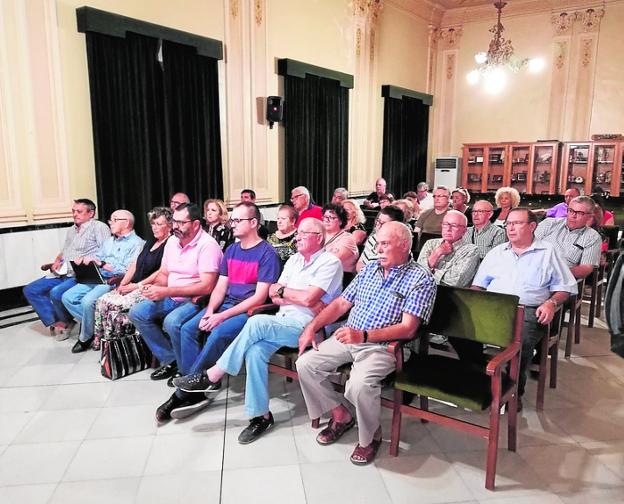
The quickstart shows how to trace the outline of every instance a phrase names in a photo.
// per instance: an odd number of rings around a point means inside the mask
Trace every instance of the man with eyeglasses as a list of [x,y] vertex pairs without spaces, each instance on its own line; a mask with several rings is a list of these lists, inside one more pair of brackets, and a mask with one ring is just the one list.
[[432,272],[437,284],[450,286],[463,287],[470,285],[480,261],[478,248],[474,244],[465,243],[461,240],[467,230],[467,218],[462,212],[455,210],[450,210],[444,217],[442,224],[442,238],[428,240],[421,250],[417,262]]
[[180,205],[185,204],[189,204],[190,202],[190,198],[184,193],[179,192],[172,195],[170,199],[170,207],[174,212]]
[[418,204],[421,212],[434,208],[434,202],[433,195],[429,191],[429,185],[425,182],[421,182],[417,184],[417,189],[416,191]]
[[[534,233],[537,226],[537,217],[527,208],[518,207],[511,210],[506,222],[506,230],[509,242],[497,246],[486,255],[474,278],[472,288],[519,296],[519,303],[525,305],[525,315],[522,333],[522,345],[518,393],[521,398],[524,393],[527,376],[527,366],[532,360],[534,349],[546,333],[547,325],[552,321],[556,308],[567,300],[570,294],[576,294],[577,288],[576,281],[566,263],[560,256],[552,244],[534,237]],[[465,353],[463,358],[475,359],[475,353]],[[482,355],[482,346],[475,344],[473,349]],[[522,410],[522,402],[518,401],[518,410]]]
[[[247,312],[250,308],[263,304],[267,299],[270,285],[276,282],[281,272],[281,262],[274,248],[260,237],[258,233],[260,214],[258,207],[250,202],[241,202],[231,211],[230,226],[237,241],[226,249],[220,268],[218,282],[211,295],[207,308],[182,325],[181,329],[170,333],[176,358],[181,376],[179,386],[185,386],[201,379],[203,371],[211,367],[240,332],[248,319]],[[156,422],[161,424],[173,418],[185,418],[208,406],[208,402],[185,404],[188,400],[198,396],[179,389],[156,410]],[[202,342],[202,335],[207,335],[206,342]]]
[[594,267],[599,265],[601,252],[601,237],[599,233],[587,225],[593,215],[595,204],[591,198],[586,196],[578,196],[569,202],[565,219],[553,218],[546,219],[540,223],[535,232],[535,237],[548,242],[557,247],[561,255],[568,265],[575,278],[585,278],[592,272]]
[[88,198],[74,200],[72,207],[73,224],[68,230],[63,247],[52,263],[42,265],[41,270],[51,272],[47,277],[43,277],[30,283],[23,288],[24,295],[45,326],[49,327],[51,334],[55,335],[56,341],[62,341],[68,338],[71,330],[75,325],[70,314],[62,304],[62,294],[77,284],[69,262],[80,257],[89,257],[96,254],[110,235],[109,226],[95,219],[96,204]]
[[378,259],[376,247],[377,242],[376,235],[383,225],[389,222],[395,221],[404,223],[404,213],[400,208],[392,206],[388,206],[381,209],[376,217],[373,230],[365,242],[363,251],[356,264],[356,271],[359,272],[368,262]]
[[555,205],[547,210],[533,210],[539,215],[543,215],[544,213],[547,218],[563,218],[567,217],[568,206],[572,200],[580,195],[580,191],[575,186],[566,190],[564,194],[564,201]]
[[223,255],[218,244],[201,226],[201,212],[197,204],[185,204],[179,206],[173,214],[173,236],[166,243],[160,268],[154,282],[143,287],[142,295],[145,299],[132,307],[129,312],[129,319],[135,326],[159,361],[161,366],[149,376],[153,380],[163,380],[174,376],[178,368],[172,340],[163,333],[172,334],[179,333],[180,327],[200,311],[201,307],[193,301],[202,296],[210,294],[217,282],[219,268]]
[[[108,279],[125,274],[128,268],[136,259],[140,253],[145,243],[134,231],[134,217],[132,213],[126,210],[115,210],[108,221],[112,235],[103,244],[100,250],[95,255],[77,258],[73,261],[77,264],[87,264],[94,263],[98,268],[103,279]],[[95,306],[98,298],[110,291],[113,287],[107,283],[103,284],[83,284],[79,283],[63,294],[62,301],[66,309],[77,321],[82,322],[78,340],[71,349],[72,353],[79,353],[88,349],[93,341],[95,318]]]
[[323,217],[322,208],[319,206],[311,203],[309,190],[303,186],[295,187],[291,192],[291,203],[298,215],[295,225],[298,229],[300,223],[307,218],[313,218],[322,221]]
[[[240,196],[240,202],[247,202],[256,205],[256,192],[252,189],[246,188],[241,191]],[[268,238],[269,234],[268,230],[264,224],[265,220],[263,216],[261,211],[258,209],[260,216],[260,220],[258,224],[258,234],[261,239],[265,240]]]
[[450,190],[444,186],[438,186],[433,193],[433,208],[421,212],[414,228],[415,233],[419,233],[436,234],[441,235],[441,228],[443,219],[449,209]]
[[245,362],[246,367],[245,410],[251,418],[248,426],[239,434],[238,443],[248,444],[256,440],[275,423],[269,407],[268,362],[271,356],[282,347],[297,347],[299,335],[316,314],[340,294],[342,283],[342,268],[339,258],[324,250],[325,230],[321,222],[313,218],[307,218],[300,225],[296,239],[298,252],[289,258],[278,281],[269,287],[269,295],[273,303],[280,305],[276,315],[256,315],[249,319],[239,334],[213,366],[192,379],[174,379],[174,384],[187,392],[195,392],[203,398],[205,392],[212,393],[218,391],[218,384],[226,374],[237,375]]
[[479,251],[479,256],[481,261],[489,251],[496,246],[507,241],[505,230],[501,227],[492,224],[490,220],[493,214],[493,208],[492,204],[485,200],[480,200],[474,203],[472,211],[472,219],[473,225],[468,228],[462,239],[464,243],[469,243],[477,246]]

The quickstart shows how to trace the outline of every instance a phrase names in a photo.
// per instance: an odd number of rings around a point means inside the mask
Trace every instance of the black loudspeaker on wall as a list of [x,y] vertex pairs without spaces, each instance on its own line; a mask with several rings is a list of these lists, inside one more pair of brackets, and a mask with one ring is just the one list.
[[283,119],[283,107],[284,101],[282,97],[278,96],[268,96],[266,106],[266,118],[269,123],[269,127],[272,128],[275,122],[281,122]]

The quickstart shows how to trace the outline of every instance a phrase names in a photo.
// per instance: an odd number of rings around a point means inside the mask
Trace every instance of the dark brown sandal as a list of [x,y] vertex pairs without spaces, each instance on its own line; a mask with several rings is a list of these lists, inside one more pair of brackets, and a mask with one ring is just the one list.
[[317,435],[316,440],[319,444],[324,445],[334,444],[341,436],[355,425],[355,419],[353,416],[350,421],[343,423],[334,422],[333,419],[330,419],[328,426],[324,429]]
[[377,440],[373,439],[373,441],[368,446],[364,447],[358,444],[350,457],[351,462],[356,465],[365,465],[369,464],[374,461],[377,452],[381,444],[381,439]]

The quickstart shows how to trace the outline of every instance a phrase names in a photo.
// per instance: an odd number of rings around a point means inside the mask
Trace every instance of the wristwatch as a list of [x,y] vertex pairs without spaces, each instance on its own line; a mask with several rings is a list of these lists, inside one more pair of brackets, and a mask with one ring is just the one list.
[[277,295],[281,298],[285,297],[284,296],[284,294],[285,286],[281,286],[277,291]]

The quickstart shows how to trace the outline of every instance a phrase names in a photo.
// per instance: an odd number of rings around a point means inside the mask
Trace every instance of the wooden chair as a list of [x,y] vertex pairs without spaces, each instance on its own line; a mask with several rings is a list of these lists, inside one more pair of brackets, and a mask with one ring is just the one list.
[[565,349],[565,358],[569,359],[571,355],[572,343],[580,344],[581,314],[581,310],[584,287],[585,283],[585,279],[577,279],[577,294],[569,297],[568,301],[562,306],[562,318],[567,310],[569,313],[569,319],[567,329]]
[[587,327],[592,328],[594,325],[594,318],[599,317],[601,313],[602,295],[602,288],[604,281],[606,263],[601,260],[600,266],[595,266],[593,272],[587,277],[586,282],[590,287],[590,292],[589,297],[585,296],[583,297],[590,302],[590,307],[588,317]]
[[[419,353],[414,366],[407,370],[402,370],[402,353],[400,345],[391,345],[388,351],[394,351],[397,358],[397,372],[395,377],[390,454],[394,456],[398,454],[402,413],[486,439],[488,443],[485,488],[494,490],[501,406],[508,404],[508,450],[516,451],[517,413],[517,384],[518,380],[524,307],[518,305],[518,297],[488,292],[439,286],[433,314],[430,323],[426,328],[426,332],[498,346],[503,350],[490,360],[485,368],[451,357]],[[485,427],[428,410],[428,398],[436,399],[465,408],[478,411],[490,409],[489,426]],[[403,404],[403,392],[420,395],[420,407]],[[421,342],[421,347],[426,346],[426,336]]]
[[546,379],[549,371],[548,366],[548,357],[550,357],[550,380],[549,384],[550,388],[556,388],[557,376],[558,351],[563,315],[563,309],[559,305],[553,319],[547,328],[547,332],[540,342],[539,349],[539,364],[536,365],[538,376],[538,386],[536,404],[536,410],[539,411],[543,410],[544,405],[545,389]]

